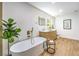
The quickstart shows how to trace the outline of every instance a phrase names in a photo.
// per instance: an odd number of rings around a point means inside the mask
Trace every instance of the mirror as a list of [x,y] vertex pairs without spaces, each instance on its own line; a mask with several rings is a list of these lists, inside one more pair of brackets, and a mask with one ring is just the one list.
[[41,17],[38,17],[38,24],[41,26],[45,26],[45,18]]

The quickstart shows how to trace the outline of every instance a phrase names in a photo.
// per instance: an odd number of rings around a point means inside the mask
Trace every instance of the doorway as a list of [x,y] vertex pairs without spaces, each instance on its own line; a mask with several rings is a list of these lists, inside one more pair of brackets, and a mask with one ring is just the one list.
[[1,22],[2,16],[2,2],[0,2],[0,56],[2,56],[2,20]]

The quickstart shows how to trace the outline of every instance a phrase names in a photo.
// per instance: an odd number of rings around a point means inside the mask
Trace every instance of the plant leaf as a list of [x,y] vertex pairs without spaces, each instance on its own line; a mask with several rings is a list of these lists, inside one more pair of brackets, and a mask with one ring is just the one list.
[[11,24],[14,20],[11,18],[9,18],[8,20],[8,24],[9,22]]
[[14,38],[10,38],[9,40],[8,38],[9,43],[10,43],[14,42]]
[[16,28],[16,32],[20,32],[22,30],[20,28]]
[[14,25],[17,23],[15,22],[13,23],[11,24]]
[[8,39],[7,32],[6,30],[3,34],[3,38],[5,39]]
[[8,25],[3,23],[3,24],[6,28],[7,26]]
[[17,27],[16,26],[13,27],[9,28],[13,30]]
[[3,22],[7,24],[8,22],[4,20],[2,20]]

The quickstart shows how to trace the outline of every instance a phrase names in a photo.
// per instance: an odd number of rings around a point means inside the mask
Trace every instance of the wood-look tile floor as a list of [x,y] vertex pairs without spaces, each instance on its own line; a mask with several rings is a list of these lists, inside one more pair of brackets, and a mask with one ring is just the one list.
[[56,51],[54,55],[49,53],[46,51],[44,51],[43,56],[79,56],[79,40],[75,40],[63,38],[60,38],[56,40]]

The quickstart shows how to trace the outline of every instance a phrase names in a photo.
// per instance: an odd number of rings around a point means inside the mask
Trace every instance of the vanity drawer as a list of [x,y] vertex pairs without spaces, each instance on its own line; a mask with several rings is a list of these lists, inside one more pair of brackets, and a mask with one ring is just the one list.
[[43,37],[48,38],[48,35],[50,35],[46,32],[39,32],[39,36]]

